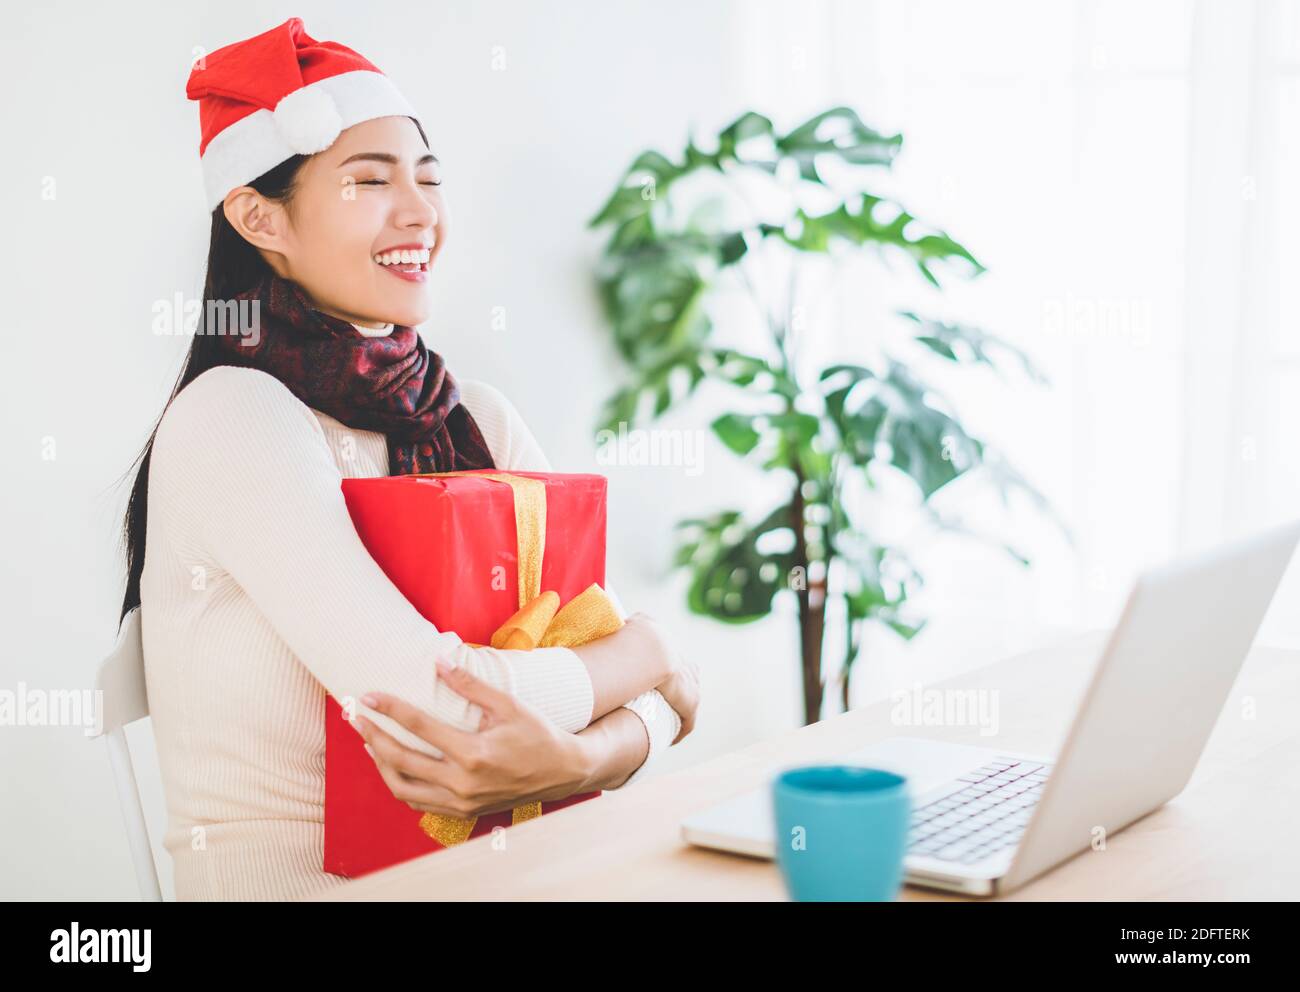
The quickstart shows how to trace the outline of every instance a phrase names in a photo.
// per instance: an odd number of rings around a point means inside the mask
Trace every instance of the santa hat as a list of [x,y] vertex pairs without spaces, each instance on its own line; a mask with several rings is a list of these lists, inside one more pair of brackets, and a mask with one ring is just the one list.
[[317,42],[305,32],[302,19],[295,17],[261,35],[220,48],[195,62],[185,89],[189,99],[198,101],[201,130],[200,156],[209,210],[214,210],[231,190],[246,184],[296,154],[313,154],[329,147],[343,129],[373,118],[398,115],[419,117],[389,78],[357,52],[333,41]]

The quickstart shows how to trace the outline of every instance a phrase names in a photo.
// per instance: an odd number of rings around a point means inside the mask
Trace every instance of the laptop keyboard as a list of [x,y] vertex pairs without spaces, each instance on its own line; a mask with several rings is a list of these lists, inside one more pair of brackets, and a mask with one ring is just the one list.
[[912,817],[908,852],[963,864],[972,864],[1017,844],[1038,800],[1052,766],[1005,757],[957,777],[953,784],[964,783],[963,788],[915,810]]

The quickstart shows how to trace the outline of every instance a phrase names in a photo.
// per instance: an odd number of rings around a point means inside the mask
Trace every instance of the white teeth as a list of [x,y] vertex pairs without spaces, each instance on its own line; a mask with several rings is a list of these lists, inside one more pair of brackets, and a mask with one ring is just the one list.
[[430,249],[419,249],[417,250],[402,250],[376,254],[373,259],[376,263],[385,265],[404,264],[426,264],[430,258]]

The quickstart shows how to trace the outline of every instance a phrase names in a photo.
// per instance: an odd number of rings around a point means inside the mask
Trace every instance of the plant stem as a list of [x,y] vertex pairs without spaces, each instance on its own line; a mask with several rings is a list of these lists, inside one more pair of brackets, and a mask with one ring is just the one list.
[[[831,548],[827,543],[826,575],[814,580],[805,535],[806,506],[803,491],[805,475],[796,449],[788,466],[796,476],[791,507],[791,524],[795,537],[794,559],[804,567],[804,583],[795,591],[798,600],[805,726],[819,722],[825,690],[821,667],[824,639],[824,629]],[[760,311],[764,313],[780,359],[782,372],[797,383],[789,347],[792,326],[793,298],[787,300],[784,325],[775,320],[746,270],[740,267],[741,277]],[[786,411],[792,413],[797,409],[793,398],[786,396]],[[793,295],[795,285],[792,273],[790,291]]]
[[792,467],[797,477],[791,506],[792,526],[795,536],[795,560],[803,564],[805,572],[802,588],[796,590],[799,609],[801,656],[805,710],[804,719],[805,725],[816,723],[820,718],[824,689],[821,671],[826,595],[826,581],[824,577],[813,582],[804,531],[805,502],[802,489],[805,476],[797,461]]
[[[827,521],[824,529],[826,550],[828,593],[829,599],[829,583],[832,566],[839,556],[836,551],[837,519],[840,514],[847,514],[843,507],[840,488],[842,484],[842,458],[837,455],[831,458],[825,500],[828,508]],[[861,630],[860,623],[856,623],[849,605],[847,583],[840,591],[840,598],[844,603],[846,622],[846,634],[845,653],[842,669],[841,689],[842,709],[846,713],[849,709],[849,687],[852,665],[857,655],[859,644],[855,637],[855,630]]]
[[850,685],[851,669],[860,646],[854,632],[860,629],[859,623],[854,621],[846,600],[846,651],[842,669],[841,692],[842,712],[848,712],[850,708]]

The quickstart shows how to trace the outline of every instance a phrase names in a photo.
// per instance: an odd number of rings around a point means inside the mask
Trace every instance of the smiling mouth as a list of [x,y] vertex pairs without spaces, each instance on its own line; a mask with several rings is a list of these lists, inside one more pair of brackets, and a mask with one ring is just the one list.
[[375,263],[392,274],[410,281],[422,281],[428,272],[431,255],[431,248],[405,249],[375,254],[372,259]]

